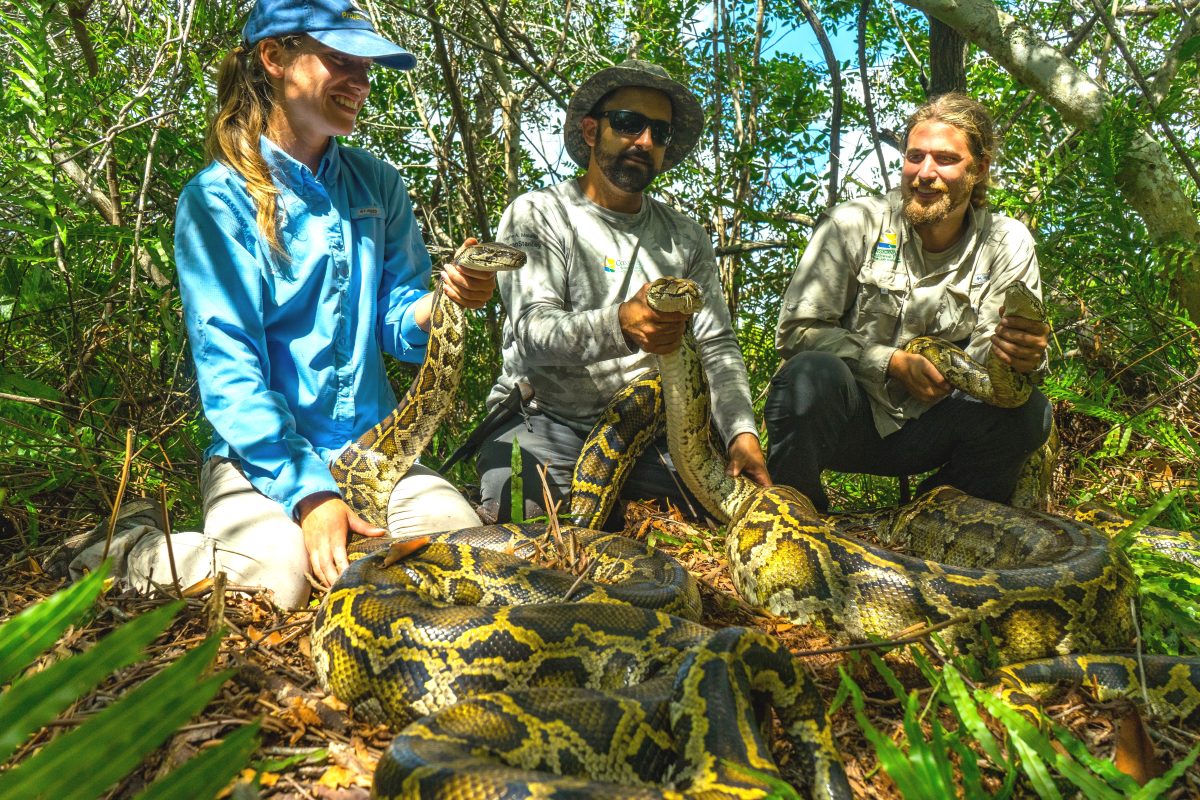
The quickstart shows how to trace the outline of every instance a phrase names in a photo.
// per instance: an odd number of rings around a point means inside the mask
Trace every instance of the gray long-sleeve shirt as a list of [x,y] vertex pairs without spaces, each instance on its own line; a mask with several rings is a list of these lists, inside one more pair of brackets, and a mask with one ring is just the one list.
[[586,198],[575,178],[517,198],[504,213],[496,239],[524,250],[529,258],[523,269],[498,275],[499,292],[507,314],[503,330],[503,371],[487,402],[493,407],[522,376],[533,385],[540,409],[583,433],[590,429],[613,394],[640,373],[654,366],[654,355],[629,348],[618,323],[618,304],[633,297],[645,283],[667,275],[694,279],[704,292],[704,308],[693,317],[693,329],[709,382],[715,422],[727,445],[740,432],[756,433],[747,375],[720,287],[711,242],[701,226],[662,203],[645,196],[639,213],[628,214],[607,210]]
[[936,336],[955,342],[967,341],[967,353],[981,362],[989,351],[1006,287],[1018,280],[1041,296],[1040,275],[1031,234],[1021,222],[980,208],[968,211],[965,235],[946,252],[932,254],[924,252],[918,235],[903,217],[899,189],[884,197],[855,199],[842,204],[822,216],[786,292],[777,329],[777,346],[786,360],[800,351],[825,351],[841,357],[870,397],[876,428],[883,437],[899,429],[906,420],[918,417],[931,406],[911,396],[899,382],[887,378],[887,367],[893,353],[918,336]]

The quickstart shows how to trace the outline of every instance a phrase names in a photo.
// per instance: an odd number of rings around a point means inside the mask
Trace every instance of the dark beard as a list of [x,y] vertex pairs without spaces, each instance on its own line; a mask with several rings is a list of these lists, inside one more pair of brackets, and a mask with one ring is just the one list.
[[658,174],[649,155],[637,148],[631,148],[616,154],[608,154],[597,149],[595,153],[600,170],[615,186],[624,191],[632,193],[639,193],[645,190]]

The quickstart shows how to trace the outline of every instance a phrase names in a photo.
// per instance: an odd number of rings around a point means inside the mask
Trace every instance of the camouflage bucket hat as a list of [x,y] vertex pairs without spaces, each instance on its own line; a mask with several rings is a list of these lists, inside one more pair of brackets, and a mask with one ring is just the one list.
[[586,167],[590,159],[590,149],[582,135],[581,121],[606,94],[621,87],[645,87],[664,92],[672,101],[674,135],[665,152],[662,169],[667,170],[679,163],[689,154],[699,140],[704,124],[703,112],[697,99],[687,88],[672,79],[663,67],[643,60],[629,59],[623,62],[595,73],[580,86],[569,104],[564,129],[564,136],[567,153],[579,166]]

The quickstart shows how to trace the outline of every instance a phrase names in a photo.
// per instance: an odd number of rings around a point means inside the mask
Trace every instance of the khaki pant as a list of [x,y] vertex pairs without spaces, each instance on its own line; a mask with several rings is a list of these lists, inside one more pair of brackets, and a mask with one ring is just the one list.
[[[309,571],[309,562],[300,527],[272,500],[256,491],[234,461],[215,457],[204,464],[201,474],[204,521],[204,532],[174,532],[170,540],[180,584],[184,588],[224,570],[231,585],[259,587],[273,592],[275,605],[288,611],[304,606],[311,590],[305,574]],[[480,521],[469,503],[440,474],[415,464],[393,490],[388,509],[388,530],[394,538],[409,538],[435,532],[480,526]],[[111,575],[141,593],[153,594],[172,583],[170,563],[161,520],[155,508],[121,519],[108,554],[112,560]],[[103,541],[81,552],[70,564],[72,579],[99,566],[104,547]]]

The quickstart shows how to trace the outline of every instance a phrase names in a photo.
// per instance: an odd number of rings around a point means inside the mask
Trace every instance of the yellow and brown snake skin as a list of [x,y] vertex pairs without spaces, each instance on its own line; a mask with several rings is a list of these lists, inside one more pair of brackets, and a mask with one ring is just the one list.
[[[374,525],[386,527],[388,504],[392,489],[410,468],[430,441],[456,393],[460,382],[468,329],[465,309],[444,297],[440,280],[435,289],[431,311],[430,336],[426,356],[413,381],[393,412],[347,447],[331,465],[330,469],[347,504],[363,518]],[[518,249],[497,243],[481,243],[460,250],[455,257],[456,263],[472,269],[495,272],[519,269],[525,262],[525,254]]]
[[[693,578],[675,560],[622,536],[566,527],[562,542],[592,568],[591,580],[532,565],[526,558],[557,559],[559,543],[539,528],[509,525],[438,534],[410,555],[389,558],[386,541],[368,543],[326,596],[314,621],[313,658],[321,684],[365,718],[403,728],[377,768],[373,796],[465,800],[526,797],[769,798],[780,775],[763,734],[772,707],[792,742],[811,797],[845,800],[851,796],[820,697],[804,669],[777,640],[756,629],[730,628],[714,632],[698,624],[700,598]],[[424,445],[422,433],[448,404],[458,377],[439,373],[457,369],[464,332],[444,328],[461,315],[442,297],[435,302],[429,357],[399,409],[357,443],[334,474],[367,518],[381,519],[392,487]],[[582,495],[571,514],[589,520],[607,515],[631,456],[656,430],[640,423],[594,432],[575,471]],[[618,410],[657,413],[657,382],[633,386],[615,400]]]
[[[1124,675],[1123,691],[1141,688],[1129,678],[1129,655],[1071,655],[1129,648],[1135,633],[1131,602],[1136,587],[1129,562],[1108,536],[1088,523],[975,499],[943,486],[900,508],[840,521],[818,515],[809,500],[789,486],[762,488],[745,479],[726,476],[723,457],[710,442],[708,394],[690,333],[677,352],[659,357],[672,459],[689,487],[713,515],[728,523],[727,555],[735,586],[748,602],[801,623],[814,623],[848,639],[890,638],[911,627],[958,620],[939,634],[948,646],[983,657],[993,654],[1009,666],[1000,676],[1008,684],[1028,676],[1028,688],[1046,684],[1050,677],[1102,676],[1113,681]],[[1173,708],[1187,715],[1200,704],[1200,692],[1185,677],[1200,672],[1196,659],[1157,663],[1147,674],[1148,693],[1164,700],[1155,710]],[[651,289],[651,303],[670,310],[695,311],[700,292],[671,278],[666,293]],[[850,530],[866,522],[885,548],[856,537]],[[985,381],[977,376],[969,383],[994,386],[1010,379],[994,371]],[[1018,389],[1000,388],[1001,395],[1011,398]]]

